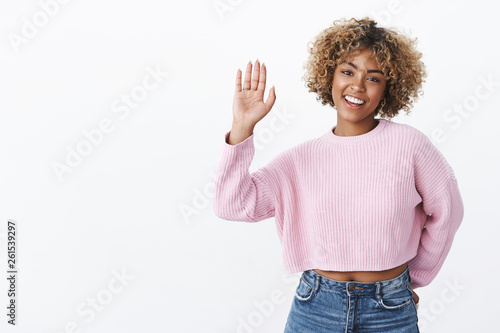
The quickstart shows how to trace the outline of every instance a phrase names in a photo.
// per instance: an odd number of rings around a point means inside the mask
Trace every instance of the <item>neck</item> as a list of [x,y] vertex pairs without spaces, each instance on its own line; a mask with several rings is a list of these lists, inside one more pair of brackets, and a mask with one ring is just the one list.
[[366,118],[359,122],[350,122],[345,120],[341,118],[337,118],[337,124],[335,129],[333,133],[338,136],[354,136],[363,134],[367,133],[372,130],[378,125],[378,121],[371,117],[370,118]]

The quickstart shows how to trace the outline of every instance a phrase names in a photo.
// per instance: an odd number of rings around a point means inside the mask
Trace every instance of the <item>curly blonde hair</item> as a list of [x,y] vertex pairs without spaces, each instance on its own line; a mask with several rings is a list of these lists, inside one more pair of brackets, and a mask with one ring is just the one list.
[[328,104],[335,107],[332,95],[332,84],[334,72],[337,65],[366,48],[370,50],[387,81],[386,87],[381,101],[375,110],[375,114],[390,119],[398,114],[399,110],[404,110],[408,115],[413,104],[423,92],[422,85],[426,76],[425,66],[420,59],[422,55],[415,47],[417,38],[412,39],[393,29],[377,27],[375,21],[367,17],[359,20],[353,18],[349,20],[343,19],[334,21],[332,26],[322,31],[313,41],[308,43],[309,59],[304,65],[306,72],[303,77],[305,84],[309,91],[317,93],[317,98],[323,105]]

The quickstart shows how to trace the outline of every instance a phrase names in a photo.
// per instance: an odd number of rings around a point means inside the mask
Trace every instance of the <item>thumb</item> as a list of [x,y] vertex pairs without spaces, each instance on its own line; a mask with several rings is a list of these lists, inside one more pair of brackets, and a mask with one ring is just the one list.
[[269,92],[269,95],[265,103],[266,108],[268,111],[269,112],[273,106],[275,102],[276,98],[275,90],[275,86],[273,85]]

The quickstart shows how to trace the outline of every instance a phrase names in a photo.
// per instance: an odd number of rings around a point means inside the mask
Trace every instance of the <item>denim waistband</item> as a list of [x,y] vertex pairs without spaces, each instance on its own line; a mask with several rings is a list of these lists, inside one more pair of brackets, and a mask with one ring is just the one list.
[[386,293],[392,290],[407,288],[411,280],[409,272],[409,267],[408,265],[404,272],[392,279],[369,283],[366,283],[354,281],[339,281],[328,278],[321,275],[312,270],[312,269],[304,271],[301,277],[303,280],[316,290],[320,287],[350,294],[377,294]]

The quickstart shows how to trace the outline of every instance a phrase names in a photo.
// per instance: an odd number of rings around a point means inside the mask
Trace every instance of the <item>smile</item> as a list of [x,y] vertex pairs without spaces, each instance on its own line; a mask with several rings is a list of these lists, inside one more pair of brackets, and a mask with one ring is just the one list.
[[343,97],[347,105],[352,108],[358,108],[364,104],[366,102],[362,100],[354,97],[352,96],[347,96],[349,95]]

